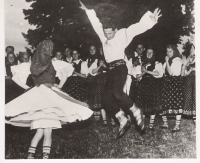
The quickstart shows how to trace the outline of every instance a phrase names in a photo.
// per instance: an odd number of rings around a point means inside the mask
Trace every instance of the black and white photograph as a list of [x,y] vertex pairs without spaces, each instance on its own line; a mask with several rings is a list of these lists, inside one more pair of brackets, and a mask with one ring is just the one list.
[[5,81],[2,102],[2,126],[4,126],[4,144],[3,151],[5,160],[36,159],[177,159],[198,159],[197,144],[196,104],[197,100],[196,77],[195,32],[195,18],[196,4],[195,0],[4,0],[2,13],[4,13],[3,47],[1,52],[5,54],[2,58],[3,81]]

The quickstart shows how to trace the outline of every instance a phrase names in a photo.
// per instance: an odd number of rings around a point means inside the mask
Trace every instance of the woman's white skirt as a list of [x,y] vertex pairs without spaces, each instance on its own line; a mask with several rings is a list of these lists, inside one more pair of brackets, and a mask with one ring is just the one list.
[[50,88],[49,88],[44,85],[40,85],[39,87],[35,87],[30,90],[17,98],[6,104],[5,109],[5,115],[7,118],[6,123],[16,126],[26,127],[30,127],[32,129],[42,128],[46,128],[50,127],[54,129],[62,127],[60,125],[88,119],[93,113],[93,111],[86,107],[70,101],[60,96],[56,93]]

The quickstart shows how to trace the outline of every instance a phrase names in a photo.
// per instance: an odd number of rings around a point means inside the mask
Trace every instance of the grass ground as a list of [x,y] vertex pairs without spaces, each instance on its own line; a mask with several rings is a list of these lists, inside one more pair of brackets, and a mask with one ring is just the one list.
[[[90,118],[90,120],[83,122],[66,125],[61,129],[57,130],[53,130],[53,139],[51,153],[50,158],[59,159],[82,158],[82,159],[86,158],[90,159],[91,158],[196,158],[196,129],[191,119],[183,119],[181,125],[181,132],[171,134],[170,130],[174,127],[175,120],[169,120],[169,129],[165,130],[160,129],[159,126],[162,122],[161,119],[155,119],[155,130],[151,132],[148,128],[145,134],[140,135],[134,123],[125,135],[120,139],[116,140],[115,137],[118,127],[113,127],[110,125],[104,128],[101,124],[101,121],[96,121]],[[25,159],[27,155],[27,151],[29,147],[32,138],[35,132],[27,128],[15,127],[10,125],[6,125],[5,132],[5,159]],[[36,159],[42,158],[42,140],[38,147],[35,155]],[[150,119],[145,119],[147,126]]]

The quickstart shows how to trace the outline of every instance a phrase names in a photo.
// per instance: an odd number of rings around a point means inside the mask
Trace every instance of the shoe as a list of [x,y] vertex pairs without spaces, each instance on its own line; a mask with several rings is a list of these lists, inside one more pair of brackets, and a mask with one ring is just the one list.
[[108,125],[107,120],[103,120],[103,121],[102,125],[105,126],[107,126]]
[[161,126],[158,128],[164,129],[168,129],[168,126]]
[[43,154],[43,159],[49,159],[50,154],[45,152]]
[[128,119],[126,123],[117,134],[116,140],[117,139],[121,138],[128,129],[130,127],[131,123],[131,121],[129,120]]
[[150,131],[154,131],[154,128],[149,128]]
[[34,159],[34,153],[28,153],[27,159]]
[[180,132],[180,128],[174,128],[171,132],[173,133],[178,132]]
[[114,128],[116,126],[116,122],[113,120],[111,120],[111,124]]
[[94,117],[96,121],[99,121],[100,120],[100,116],[95,115]]

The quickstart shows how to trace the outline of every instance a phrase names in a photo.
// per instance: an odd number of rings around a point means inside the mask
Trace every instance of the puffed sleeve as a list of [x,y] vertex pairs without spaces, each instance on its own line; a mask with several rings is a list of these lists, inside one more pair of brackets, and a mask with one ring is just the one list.
[[164,71],[163,67],[161,63],[156,62],[155,67],[156,68],[152,71],[157,72],[160,74],[157,76],[153,76],[156,78],[161,78],[163,76],[164,72]]
[[21,82],[25,84],[30,73],[30,63],[21,63],[21,64],[13,66],[11,66],[11,71],[13,75],[12,79],[13,78],[16,78],[17,77]]
[[83,74],[87,76],[88,76],[89,72],[88,73],[87,61],[88,60],[84,61],[81,63],[81,74]]
[[73,65],[66,62],[58,60],[54,60],[53,62],[52,60],[52,64],[54,68],[56,71],[56,78],[57,76],[60,80],[62,77],[62,72],[61,72],[64,68],[65,72],[66,74],[67,72],[67,77],[71,76],[73,74],[74,68],[75,67],[71,66]]
[[182,64],[182,60],[178,57],[174,58],[170,67],[172,72],[172,76],[179,76],[181,73]]

